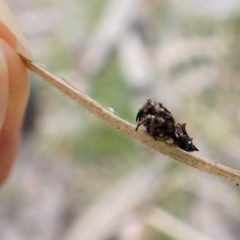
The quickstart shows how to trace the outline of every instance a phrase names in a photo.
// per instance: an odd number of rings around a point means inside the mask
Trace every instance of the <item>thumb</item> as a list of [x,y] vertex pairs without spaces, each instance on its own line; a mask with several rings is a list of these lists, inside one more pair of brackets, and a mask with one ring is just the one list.
[[23,117],[29,93],[29,85],[26,67],[24,65],[20,57],[4,40],[0,39],[0,184],[2,184],[7,177],[9,173],[15,157],[18,145],[20,134]]

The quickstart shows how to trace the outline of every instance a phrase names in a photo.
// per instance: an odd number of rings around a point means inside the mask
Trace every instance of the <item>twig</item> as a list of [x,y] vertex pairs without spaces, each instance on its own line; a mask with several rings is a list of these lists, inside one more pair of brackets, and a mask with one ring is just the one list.
[[235,183],[240,185],[240,171],[236,170],[230,168],[215,162],[195,156],[184,151],[175,146],[160,141],[156,141],[151,137],[143,130],[135,131],[135,125],[132,124],[120,118],[115,115],[110,111],[104,108],[99,104],[69,84],[65,81],[54,76],[48,72],[27,59],[23,58],[24,63],[28,69],[34,72],[41,77],[54,86],[66,95],[75,101],[95,115],[112,126],[149,147],[158,151],[176,160],[195,168],[205,172],[221,178]]

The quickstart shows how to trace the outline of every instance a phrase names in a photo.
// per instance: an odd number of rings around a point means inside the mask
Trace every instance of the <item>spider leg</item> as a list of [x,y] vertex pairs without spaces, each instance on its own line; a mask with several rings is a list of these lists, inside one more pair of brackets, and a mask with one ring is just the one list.
[[164,119],[160,118],[161,117],[156,117],[152,115],[148,114],[148,115],[142,118],[139,122],[135,130],[137,131],[140,126],[140,125],[144,125],[146,128],[148,133],[149,131],[150,123],[155,123],[155,126],[157,122],[158,124],[164,122]]
[[137,131],[141,124],[140,121],[135,129],[135,131]]
[[148,99],[139,110],[136,117],[136,122],[140,121],[143,116],[144,115],[149,114],[148,111],[148,110],[152,108],[152,101],[149,99]]
[[146,116],[145,117],[141,119],[141,122],[140,120],[135,130],[137,131],[140,126],[143,125],[147,124],[147,123],[149,120],[150,119],[155,116],[148,115]]
[[140,121],[141,118],[143,114],[143,110],[141,109],[140,109],[137,114],[136,117],[136,122]]

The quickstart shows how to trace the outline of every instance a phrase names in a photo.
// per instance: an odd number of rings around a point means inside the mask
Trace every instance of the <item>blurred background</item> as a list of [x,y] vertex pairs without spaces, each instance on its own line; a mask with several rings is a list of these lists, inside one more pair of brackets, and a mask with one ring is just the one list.
[[[16,162],[10,177],[0,192],[0,239],[7,240],[156,240],[183,240],[194,239],[232,240],[239,239],[240,231],[240,188],[235,185],[188,167],[149,149],[112,128],[63,95],[35,74],[29,73],[32,90],[26,116],[21,144]],[[177,122],[187,122],[187,130],[201,152],[195,154],[212,160],[236,169],[240,169],[240,96],[240,2],[236,0],[101,0],[7,0],[30,44],[35,61],[55,75],[66,79],[82,91],[119,116],[134,124],[138,108],[149,98],[163,102],[173,114]]]

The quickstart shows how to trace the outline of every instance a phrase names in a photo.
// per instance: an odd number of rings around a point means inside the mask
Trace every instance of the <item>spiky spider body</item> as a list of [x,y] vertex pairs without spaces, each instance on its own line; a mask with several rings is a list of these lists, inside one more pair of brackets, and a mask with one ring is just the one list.
[[155,140],[159,140],[159,139],[167,141],[174,132],[175,130],[175,121],[170,111],[164,107],[161,103],[156,102],[150,99],[146,101],[146,102],[139,111],[136,117],[136,120],[138,123],[136,130],[138,129],[140,125],[144,125],[146,127],[146,131],[151,135],[152,135]]
[[148,99],[139,110],[136,117],[136,121],[139,123],[136,128],[136,132],[140,126],[144,125],[148,134],[149,134],[156,140],[161,140],[172,143],[176,145],[180,148],[186,151],[198,151],[198,149],[193,145],[192,140],[188,135],[186,131],[186,124],[178,124],[180,123],[175,124],[175,121],[170,111],[159,102],[153,101],[150,99]]

